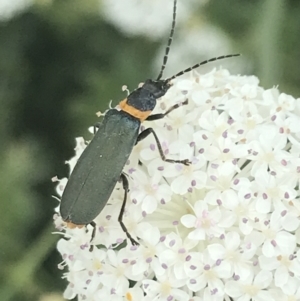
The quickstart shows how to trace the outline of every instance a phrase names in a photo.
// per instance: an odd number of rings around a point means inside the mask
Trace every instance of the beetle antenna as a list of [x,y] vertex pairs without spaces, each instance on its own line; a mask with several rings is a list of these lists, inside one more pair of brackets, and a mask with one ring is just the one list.
[[189,72],[194,69],[198,68],[198,67],[209,63],[212,62],[219,60],[225,59],[233,57],[239,56],[242,54],[232,54],[228,55],[224,55],[217,57],[212,58],[201,62],[196,64],[193,66],[186,69],[182,71],[165,80],[167,82],[171,81],[171,80],[176,78],[188,72]]
[[161,69],[161,70],[157,78],[157,80],[160,80],[163,74],[164,69],[165,69],[168,58],[169,50],[170,52],[170,47],[172,43],[174,31],[175,30],[176,18],[177,0],[174,0],[173,10],[173,14],[172,25],[168,41],[167,46],[165,50],[165,54],[163,59],[163,63]]

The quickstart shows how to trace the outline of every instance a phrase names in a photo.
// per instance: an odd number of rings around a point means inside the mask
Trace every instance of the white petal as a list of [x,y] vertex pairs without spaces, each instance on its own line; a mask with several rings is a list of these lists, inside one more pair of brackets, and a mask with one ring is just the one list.
[[206,235],[205,236],[205,231],[202,229],[195,229],[195,230],[191,232],[188,234],[188,238],[194,240],[204,240]]
[[142,210],[149,214],[153,213],[156,210],[157,206],[157,202],[156,198],[150,195],[149,195],[145,197],[142,203]]
[[159,254],[159,259],[161,263],[166,263],[168,266],[169,267],[175,264],[177,259],[177,255],[174,251],[170,250],[166,250]]
[[260,271],[256,276],[254,280],[253,284],[258,286],[262,288],[266,288],[271,284],[273,277],[272,278],[272,273],[268,271]]
[[271,271],[275,269],[279,266],[280,262],[274,257],[259,256],[259,263],[261,268],[265,270]]
[[235,281],[227,281],[225,285],[225,291],[230,297],[237,298],[241,296],[243,294],[240,287],[239,283],[238,283]]
[[213,260],[223,259],[225,254],[225,247],[220,244],[212,244],[208,245],[207,249],[209,253],[209,254]]
[[271,295],[268,291],[265,291],[261,290],[257,295],[255,298],[256,301],[267,301],[265,300],[271,301],[275,301]]
[[183,225],[188,228],[194,228],[195,226],[196,221],[196,217],[194,215],[188,214],[183,216],[182,216],[180,220]]
[[188,301],[189,299],[189,294],[186,292],[182,290],[178,289],[172,289],[171,295],[175,297],[175,300],[182,301]]
[[275,272],[274,277],[274,282],[276,287],[281,287],[285,285],[288,281],[289,280],[289,276],[287,268],[284,266],[279,266]]
[[282,224],[283,227],[286,231],[291,232],[292,232],[299,228],[300,222],[298,218],[299,217],[294,216],[290,214],[287,216],[288,217],[283,219]]

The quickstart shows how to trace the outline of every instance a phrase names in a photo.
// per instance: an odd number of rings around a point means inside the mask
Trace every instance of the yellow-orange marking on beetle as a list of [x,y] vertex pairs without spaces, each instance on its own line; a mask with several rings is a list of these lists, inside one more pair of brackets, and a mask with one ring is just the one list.
[[119,103],[120,109],[126,112],[132,116],[138,119],[142,122],[143,121],[150,115],[152,111],[141,111],[127,104],[127,98],[125,99]]
[[78,228],[82,228],[86,225],[82,225],[80,224],[78,225],[71,222],[66,222],[67,227],[71,229]]

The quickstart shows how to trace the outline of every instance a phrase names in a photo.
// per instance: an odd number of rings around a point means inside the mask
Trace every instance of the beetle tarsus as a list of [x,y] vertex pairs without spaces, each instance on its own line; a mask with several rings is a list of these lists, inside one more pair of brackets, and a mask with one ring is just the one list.
[[187,159],[181,160],[177,160],[167,159],[164,161],[171,163],[177,163],[182,164],[188,166],[191,164],[191,163],[192,162]]
[[127,237],[131,242],[132,245],[139,245],[139,243],[135,240],[133,239],[125,225],[123,221],[123,217],[124,215],[127,198],[127,194],[129,190],[129,185],[128,180],[125,174],[123,172],[120,177],[121,182],[122,181],[124,192],[124,197],[118,220],[122,229],[125,233]]
[[187,98],[184,102],[176,104],[171,107],[164,113],[153,114],[149,116],[148,116],[146,120],[148,121],[152,121],[161,119],[168,115],[171,112],[176,109],[180,107],[188,104],[188,100]]
[[[91,236],[90,243],[92,243],[93,239],[95,238],[96,232],[96,224],[93,220],[90,224],[93,228]],[[94,246],[95,245],[91,244],[89,250],[91,252],[93,251],[94,247]]]
[[158,150],[162,160],[166,162],[173,163],[180,163],[185,165],[189,165],[191,163],[188,159],[180,160],[167,159],[163,152],[163,150],[160,142],[153,128],[148,128],[139,134],[139,135],[137,139],[137,143],[142,140],[146,138],[148,135],[153,134],[154,137],[158,148]]

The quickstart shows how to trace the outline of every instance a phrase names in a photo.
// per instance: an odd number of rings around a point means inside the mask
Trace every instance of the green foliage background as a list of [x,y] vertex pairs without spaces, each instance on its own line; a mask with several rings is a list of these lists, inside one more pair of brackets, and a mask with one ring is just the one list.
[[[62,261],[55,248],[59,236],[50,234],[55,230],[52,224],[53,209],[59,203],[50,196],[55,194],[51,178],[56,174],[60,179],[69,173],[64,161],[73,156],[74,137],[86,135],[86,128],[96,122],[95,112],[106,109],[110,100],[114,100],[113,105],[125,96],[120,87],[125,84],[132,88],[148,77],[153,77],[151,63],[161,43],[166,44],[166,39],[154,43],[145,37],[127,37],[102,19],[99,13],[101,6],[98,1],[57,0],[47,5],[35,4],[28,10],[7,21],[0,22],[0,192],[1,196],[0,209],[0,301],[62,300],[61,294],[67,284],[61,278],[62,272],[57,269],[57,264]],[[211,0],[205,7],[195,11],[195,16],[213,24],[223,30],[233,42],[232,48],[241,53],[250,63],[251,68],[246,72],[259,76],[262,86],[267,88],[279,84],[281,91],[300,97],[300,41],[299,37],[300,23],[300,2],[296,0],[253,0],[249,1],[233,0]],[[170,12],[166,12],[166,22],[170,22]]]

